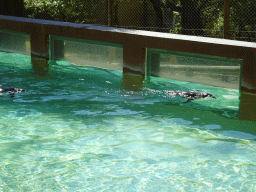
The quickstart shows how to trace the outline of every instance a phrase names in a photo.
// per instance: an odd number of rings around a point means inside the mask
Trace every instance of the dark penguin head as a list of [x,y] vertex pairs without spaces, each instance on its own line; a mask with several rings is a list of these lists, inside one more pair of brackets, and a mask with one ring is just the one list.
[[202,93],[201,98],[212,97],[210,98],[218,99],[216,97],[209,93]]
[[9,94],[11,98],[15,97],[15,95],[13,94],[21,92],[26,92],[28,91],[23,89],[11,87],[0,87],[0,95],[7,93],[9,93]]

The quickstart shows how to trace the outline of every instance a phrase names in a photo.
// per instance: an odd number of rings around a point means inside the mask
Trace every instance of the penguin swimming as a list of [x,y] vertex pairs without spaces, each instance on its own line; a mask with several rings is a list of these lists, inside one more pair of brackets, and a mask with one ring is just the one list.
[[11,98],[15,97],[15,93],[23,92],[27,92],[28,91],[23,89],[11,87],[0,87],[0,97],[2,94],[9,93],[10,97]]
[[183,103],[187,103],[195,99],[203,98],[207,98],[210,97],[216,99],[218,99],[212,95],[213,94],[200,92],[188,91],[168,91],[168,94],[172,96],[178,96],[184,98],[188,98],[188,100]]

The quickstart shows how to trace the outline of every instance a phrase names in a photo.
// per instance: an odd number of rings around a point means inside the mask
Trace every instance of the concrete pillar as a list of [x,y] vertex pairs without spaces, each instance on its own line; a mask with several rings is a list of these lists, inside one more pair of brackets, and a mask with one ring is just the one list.
[[126,89],[131,90],[138,90],[142,88],[145,75],[145,53],[146,49],[144,49],[139,46],[135,46],[135,45],[131,43],[123,46],[123,84]]
[[256,50],[248,50],[245,58],[243,58],[242,67],[241,66],[242,71],[241,76],[241,86],[240,91],[244,93],[247,93],[256,94]]
[[256,121],[256,95],[254,94],[247,93],[243,92],[241,92],[240,97],[239,115],[239,117],[240,120],[245,120]]
[[49,60],[49,35],[45,33],[44,27],[42,25],[38,24],[30,34],[31,54],[31,59],[32,67],[34,71],[39,73],[44,74],[48,72],[49,66],[48,62]]
[[256,51],[250,51],[252,52],[247,51],[247,55],[243,60],[242,67],[242,71],[241,75],[242,75],[241,79],[240,98],[239,115],[239,119],[244,120],[256,121],[256,62],[255,64],[256,58]]

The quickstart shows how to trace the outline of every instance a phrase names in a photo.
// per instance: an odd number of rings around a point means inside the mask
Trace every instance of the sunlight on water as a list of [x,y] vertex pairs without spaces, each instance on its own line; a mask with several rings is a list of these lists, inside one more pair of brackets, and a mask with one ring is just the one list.
[[[44,77],[31,73],[31,66],[29,57],[17,54],[0,53],[0,86],[11,86],[26,89],[28,93],[19,93],[12,100],[7,94],[0,98],[0,153],[0,191],[246,191],[256,191],[256,126],[255,122],[237,120],[240,93],[236,90],[214,88],[197,84],[157,78],[153,78],[141,91],[125,91],[121,83],[122,77],[122,71],[113,71],[90,67],[80,67],[64,62],[59,62],[55,65],[50,66],[50,73]],[[185,90],[202,91],[211,93],[219,99],[195,100],[189,103],[183,103],[186,99],[167,96],[169,90]]]

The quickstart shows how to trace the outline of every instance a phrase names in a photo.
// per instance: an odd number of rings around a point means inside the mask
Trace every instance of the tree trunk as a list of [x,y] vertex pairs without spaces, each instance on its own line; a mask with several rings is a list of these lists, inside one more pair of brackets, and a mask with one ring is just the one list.
[[158,28],[157,31],[161,32],[164,31],[163,27],[164,29],[163,15],[161,7],[161,3],[162,5],[161,1],[157,0],[150,0],[151,4],[152,3],[154,10],[156,14],[157,19],[156,23]]
[[200,8],[197,8],[195,2],[191,0],[181,0],[182,10],[181,8],[182,20],[182,34],[189,35],[196,35],[201,36],[203,35],[202,26],[201,12]]

